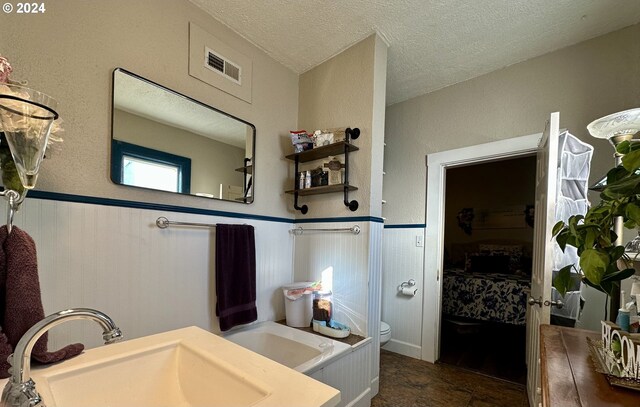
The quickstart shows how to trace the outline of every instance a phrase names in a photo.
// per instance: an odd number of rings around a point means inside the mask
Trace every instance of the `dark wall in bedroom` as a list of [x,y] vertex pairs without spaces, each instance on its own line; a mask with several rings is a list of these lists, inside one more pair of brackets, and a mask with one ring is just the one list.
[[[530,252],[533,239],[533,228],[527,225],[524,212],[527,205],[533,205],[535,197],[535,182],[536,156],[518,158],[449,169],[446,174],[445,237],[444,241],[448,254],[459,257],[458,248],[477,242],[497,241],[502,242],[522,242]],[[458,215],[465,208],[473,208],[473,217],[467,234],[459,224]]]

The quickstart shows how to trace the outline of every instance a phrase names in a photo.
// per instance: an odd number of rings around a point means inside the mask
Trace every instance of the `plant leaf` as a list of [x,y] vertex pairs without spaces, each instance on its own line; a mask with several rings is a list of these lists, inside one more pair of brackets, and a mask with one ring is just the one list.
[[580,257],[580,266],[587,279],[594,284],[599,285],[609,262],[609,257],[607,254],[595,249],[590,248],[583,251]]
[[636,169],[640,168],[640,150],[634,150],[636,151],[631,151],[622,157],[622,165],[629,173],[633,173]]
[[[601,195],[603,194],[607,197],[616,198],[622,197],[623,198],[627,197],[632,194],[640,182],[640,176],[633,175],[633,176],[626,177],[607,185],[607,186],[603,191]],[[640,149],[636,152],[640,155]]]
[[610,296],[612,295],[616,288],[616,286],[619,290],[619,285],[614,281],[605,281],[600,284],[600,285],[602,289],[600,290],[606,293]]
[[607,185],[615,184],[618,181],[629,175],[630,173],[624,169],[625,168],[621,166],[617,166],[608,171],[607,176]]
[[560,232],[556,238],[556,241],[559,246],[564,253],[566,246],[569,235],[567,230]]
[[556,276],[553,281],[553,286],[560,294],[563,298],[570,287],[572,282],[571,273],[571,269],[574,265],[568,265],[559,270]]
[[602,282],[607,282],[618,281],[626,279],[635,274],[635,269],[631,268],[626,268],[628,269],[620,270],[619,271],[609,274],[605,275],[602,279]]
[[612,248],[611,247],[609,254],[612,263],[615,262],[623,256],[625,252],[625,250],[624,246],[616,246]]
[[583,283],[601,292],[606,293],[606,292],[600,285],[596,285],[591,282],[585,277],[583,277],[582,280]]
[[564,228],[565,224],[563,221],[558,221],[554,226],[552,230],[552,236],[555,236]]
[[616,152],[620,154],[628,154],[631,150],[631,143],[629,140],[625,140],[617,145],[616,148]]
[[639,206],[635,203],[629,203],[628,205],[627,203],[625,210],[626,216],[637,223],[640,223],[640,206]]

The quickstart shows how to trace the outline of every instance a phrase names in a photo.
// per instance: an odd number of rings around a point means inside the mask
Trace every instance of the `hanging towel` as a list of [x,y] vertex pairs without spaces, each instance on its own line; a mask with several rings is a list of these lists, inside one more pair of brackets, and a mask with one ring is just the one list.
[[257,320],[256,295],[256,263],[254,227],[249,225],[216,224],[216,293],[217,297],[216,314],[219,318],[220,330],[225,331],[237,325],[244,324]]
[[[7,234],[7,227],[3,225],[0,229],[0,321],[2,332],[0,332],[0,378],[10,377],[6,369],[10,366],[5,361],[25,332],[36,323],[45,317],[41,297],[39,282],[35,242],[28,234],[17,227],[13,226],[11,233]],[[47,352],[47,332],[36,343],[32,352],[32,358],[41,363],[54,363],[80,354],[85,347],[81,344],[72,344],[54,352]]]

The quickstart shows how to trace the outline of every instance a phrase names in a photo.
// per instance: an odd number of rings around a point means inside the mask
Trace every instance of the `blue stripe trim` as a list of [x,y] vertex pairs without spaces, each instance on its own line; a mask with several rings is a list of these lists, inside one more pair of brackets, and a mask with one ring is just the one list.
[[98,205],[124,207],[131,208],[152,210],[178,212],[184,213],[246,219],[276,222],[294,224],[294,219],[252,214],[231,212],[180,206],[124,200],[105,198],[76,195],[34,190],[29,192],[28,197],[37,199],[63,201],[68,202],[96,204]]
[[382,218],[366,216],[354,217],[328,218],[302,219],[295,219],[243,213],[222,211],[216,210],[171,205],[134,201],[88,196],[76,195],[44,191],[33,190],[28,193],[27,197],[37,199],[101,205],[160,211],[166,211],[233,218],[248,219],[293,224],[303,223],[346,222],[361,221],[365,222],[384,223]]
[[382,223],[384,222],[382,218],[367,216],[360,216],[358,217],[351,217],[329,218],[319,218],[301,219],[297,219],[293,222],[297,224],[310,223],[325,223],[348,222],[360,221],[367,222]]
[[385,225],[384,228],[387,229],[401,229],[420,228],[426,228],[426,224],[398,224],[394,225]]

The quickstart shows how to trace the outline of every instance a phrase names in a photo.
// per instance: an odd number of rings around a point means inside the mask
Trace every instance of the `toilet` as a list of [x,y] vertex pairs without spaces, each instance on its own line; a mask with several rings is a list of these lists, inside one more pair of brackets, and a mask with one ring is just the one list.
[[384,346],[391,338],[391,329],[389,325],[385,322],[381,321],[380,326],[380,346]]

